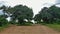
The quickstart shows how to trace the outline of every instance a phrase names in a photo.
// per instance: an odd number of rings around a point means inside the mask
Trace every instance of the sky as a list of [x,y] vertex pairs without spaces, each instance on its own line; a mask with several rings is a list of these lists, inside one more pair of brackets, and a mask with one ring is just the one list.
[[3,15],[4,14],[2,10],[0,10],[0,15]]
[[33,9],[34,15],[38,13],[41,9],[42,8],[46,6],[47,7],[49,7],[54,4],[60,1],[58,0],[59,1],[55,0],[0,0],[0,5],[12,6],[13,7],[16,5],[23,4],[21,5],[25,5]]

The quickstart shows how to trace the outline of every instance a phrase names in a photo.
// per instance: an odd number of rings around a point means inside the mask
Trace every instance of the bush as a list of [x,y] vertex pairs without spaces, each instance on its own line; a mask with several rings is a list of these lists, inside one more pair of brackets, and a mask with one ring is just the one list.
[[12,24],[16,24],[18,23],[13,20],[8,23]]
[[5,18],[0,16],[0,27],[8,24],[8,22]]
[[32,22],[24,22],[20,24],[20,23],[21,22],[17,23],[17,25],[24,26],[29,26],[33,24]]

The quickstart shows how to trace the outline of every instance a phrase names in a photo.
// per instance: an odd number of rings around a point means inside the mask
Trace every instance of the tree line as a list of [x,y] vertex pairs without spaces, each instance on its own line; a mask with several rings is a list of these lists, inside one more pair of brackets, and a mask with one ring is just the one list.
[[[22,25],[30,23],[33,23],[31,21],[33,18],[33,12],[32,8],[30,8],[25,5],[24,6],[22,5],[17,5],[13,7],[7,7],[3,5],[4,6],[0,7],[0,9],[3,9],[4,13],[3,17],[5,18],[10,17],[11,17],[11,21],[9,21],[13,24],[15,24],[16,20],[18,20],[18,23],[16,24]],[[24,21],[25,18],[28,22]],[[6,12],[8,15],[5,15]],[[1,18],[2,18],[2,17],[1,16]]]
[[[50,7],[49,8],[45,7],[37,14],[35,15],[34,20],[38,22],[36,23],[43,23],[50,24],[54,24],[55,23],[60,24],[60,7],[58,7],[54,5]],[[40,21],[43,20],[43,22]]]
[[[10,23],[13,24],[23,25],[28,24],[29,25],[30,24],[34,24],[30,21],[33,20],[40,24],[41,23],[51,24],[56,23],[60,24],[60,8],[54,5],[48,8],[46,7],[42,8],[41,12],[40,10],[38,14],[37,13],[33,19],[33,15],[34,17],[33,9],[28,7],[29,6],[23,5],[17,5],[13,7],[8,6],[10,7],[8,7],[3,5],[4,6],[0,7],[0,11],[2,8],[4,13],[3,15],[0,15],[0,26],[2,26],[2,25]],[[7,17],[11,17],[11,21],[9,23],[6,19]],[[27,22],[23,20],[26,19],[27,21]],[[7,13],[9,15],[4,14]],[[15,21],[18,20],[18,22]],[[44,22],[41,21],[42,19],[43,21]]]

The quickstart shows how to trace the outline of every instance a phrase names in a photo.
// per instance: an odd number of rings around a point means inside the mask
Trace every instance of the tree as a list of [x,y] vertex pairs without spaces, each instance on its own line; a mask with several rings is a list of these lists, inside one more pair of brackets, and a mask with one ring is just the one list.
[[50,7],[48,12],[54,16],[54,18],[60,18],[60,8],[55,6],[56,5],[54,5]]
[[[57,21],[57,18],[59,21],[60,17],[60,8],[55,6],[56,5],[54,5],[49,8],[45,7],[39,12],[40,13],[36,15],[35,18],[37,21],[41,21],[41,18],[44,22],[48,23],[52,23],[56,21]],[[36,17],[37,17],[37,18],[36,19]],[[39,18],[39,19],[38,20],[38,18]]]
[[[48,9],[49,8],[45,7],[39,12],[40,13],[36,15],[35,18],[38,22],[41,22],[41,18],[44,22],[49,22],[51,20],[48,20],[52,18],[52,16],[49,12],[48,14]],[[36,19],[36,17],[37,17],[37,18]]]
[[28,21],[32,20],[33,16],[33,10],[30,8],[26,6],[20,5],[18,5],[14,7],[9,10],[13,12],[10,13],[12,13],[12,17],[14,20],[18,19],[18,21],[21,25],[22,24],[24,23],[24,19],[27,19]]

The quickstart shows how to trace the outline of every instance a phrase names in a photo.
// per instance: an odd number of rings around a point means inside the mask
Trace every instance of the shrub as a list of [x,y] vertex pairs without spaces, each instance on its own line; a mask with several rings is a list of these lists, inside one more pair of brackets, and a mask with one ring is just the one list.
[[20,23],[21,22],[17,23],[17,25],[24,26],[29,26],[33,24],[32,22],[24,22],[20,24]]
[[8,24],[8,22],[4,17],[0,16],[0,26],[4,26],[4,25]]

